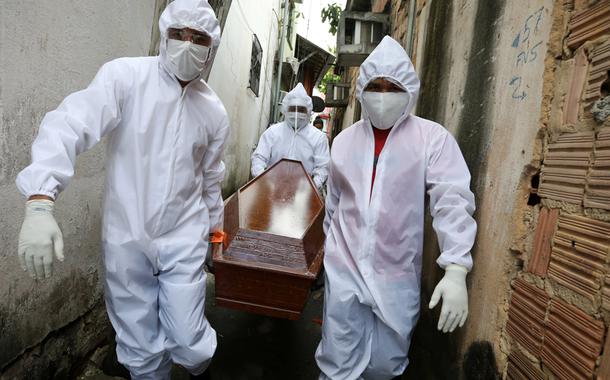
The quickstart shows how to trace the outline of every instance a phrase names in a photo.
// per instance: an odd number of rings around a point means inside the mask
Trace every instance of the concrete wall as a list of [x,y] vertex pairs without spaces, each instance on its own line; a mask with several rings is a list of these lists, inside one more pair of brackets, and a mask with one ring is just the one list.
[[[250,171],[250,156],[258,140],[259,135],[265,130],[269,123],[274,65],[274,57],[277,49],[278,27],[276,16],[282,14],[279,0],[251,1],[238,1],[234,0],[229,12],[222,38],[208,82],[222,100],[229,114],[231,125],[231,136],[226,149],[225,158],[227,173],[223,185],[225,195],[230,194],[248,180]],[[263,49],[263,58],[261,68],[259,93],[258,97],[248,88],[252,41],[255,33]]]
[[[501,365],[504,358],[500,345],[510,281],[520,263],[512,250],[515,237],[522,232],[521,225],[513,221],[527,205],[527,182],[533,173],[532,162],[538,151],[537,140],[543,100],[543,79],[554,6],[551,0],[523,2],[481,1],[446,2],[437,0],[425,3],[418,21],[418,68],[422,81],[422,89],[417,110],[418,115],[440,122],[456,136],[472,173],[472,186],[477,198],[476,218],[480,226],[474,250],[474,271],[469,275],[470,316],[465,328],[452,338],[431,332],[439,313],[424,311],[417,335],[421,352],[435,352],[438,345],[454,347],[454,352],[462,352],[475,340],[491,341]],[[441,274],[434,264],[437,248],[428,224],[423,290],[423,300],[425,305]],[[444,359],[431,355],[432,361]],[[454,370],[449,362],[444,368]]]
[[[115,57],[145,55],[149,48],[155,0],[131,1],[108,0],[103,2],[68,0],[46,1],[3,0],[0,16],[0,117],[0,372],[9,378],[19,378],[26,368],[27,378],[50,378],[54,376],[67,376],[67,362],[92,349],[107,332],[108,327],[103,311],[99,247],[100,211],[104,172],[103,146],[99,146],[81,156],[77,163],[76,175],[69,187],[57,200],[56,217],[64,235],[66,262],[56,265],[53,279],[36,282],[21,270],[17,258],[17,239],[23,215],[24,200],[14,185],[16,174],[30,162],[30,147],[40,122],[46,112],[56,107],[65,96],[88,85],[101,65]],[[26,364],[24,358],[37,356],[38,360]],[[70,330],[72,335],[63,337],[62,332]]]

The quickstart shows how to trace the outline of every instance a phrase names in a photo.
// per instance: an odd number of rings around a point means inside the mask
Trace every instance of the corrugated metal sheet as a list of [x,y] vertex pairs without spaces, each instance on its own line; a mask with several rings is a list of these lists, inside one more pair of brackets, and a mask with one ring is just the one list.
[[551,243],[559,215],[559,209],[554,209],[542,208],[540,211],[531,257],[528,263],[527,270],[542,277],[546,276],[551,253]]
[[595,146],[593,162],[592,167],[590,171],[586,189],[584,203],[585,207],[599,208],[603,209],[610,210],[610,128],[603,128],[597,135]]
[[534,363],[524,354],[517,350],[513,350],[508,357],[507,376],[507,380],[544,380],[545,378],[539,363]]
[[[604,81],[608,80],[608,72],[610,69],[610,41],[609,41],[595,48],[591,53],[591,61],[589,67],[589,72],[587,77],[583,99],[583,119],[591,119],[592,117],[591,109],[594,103],[601,98],[601,87]],[[610,4],[610,0],[605,2]]]
[[564,201],[577,204],[582,204],[584,195],[587,171],[590,166],[595,138],[595,132],[586,132],[572,133],[561,135],[556,142],[550,144],[547,152],[544,157],[544,163],[541,172],[541,184],[539,190],[540,197]]
[[542,361],[560,379],[573,380],[584,379],[592,379],[597,359],[601,352],[604,333],[604,323],[589,316],[579,309],[560,301],[552,300],[550,306],[548,320],[545,326],[544,342],[542,352]]
[[571,18],[569,22],[569,35],[567,41],[568,47],[574,49],[583,43],[588,40],[593,40],[605,34],[610,33],[610,1],[603,0],[588,9],[575,13]]
[[605,275],[606,263],[610,250],[610,224],[585,217],[570,215],[561,215],[558,222],[558,228],[553,239],[553,245],[548,272],[549,278],[593,301],[597,296],[602,284],[602,280]]
[[549,297],[544,291],[522,279],[517,279],[512,283],[513,291],[508,316],[508,320],[506,329],[510,336],[531,353],[539,357],[541,352],[543,333],[543,326],[547,305],[549,301]]

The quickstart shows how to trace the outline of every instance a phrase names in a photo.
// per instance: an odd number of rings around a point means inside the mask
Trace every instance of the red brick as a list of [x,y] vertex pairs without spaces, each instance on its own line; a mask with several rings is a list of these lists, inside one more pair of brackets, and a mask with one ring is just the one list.
[[[583,99],[583,110],[584,112],[583,119],[591,119],[592,117],[591,109],[594,103],[601,98],[601,87],[604,82],[608,80],[608,71],[610,71],[610,41],[607,42],[593,49],[590,55],[591,57],[591,61],[589,65],[589,71],[586,82]],[[606,1],[606,2],[610,8],[610,1]]]
[[610,128],[604,128],[599,131],[596,138],[593,159],[593,163],[590,171],[586,189],[584,203],[585,207],[598,208],[610,210]]
[[588,60],[584,48],[582,48],[576,51],[574,62],[574,67],[572,71],[569,88],[565,100],[563,112],[563,123],[564,125],[568,124],[575,125],[579,122],[579,112],[585,81],[587,77],[588,65]]
[[507,375],[506,380],[544,380],[545,378],[539,363],[534,363],[525,355],[518,350],[513,350],[510,354],[508,358]]
[[532,253],[532,255],[529,261],[527,270],[542,277],[546,276],[547,270],[549,263],[551,252],[551,246],[553,234],[555,230],[559,214],[559,209],[552,209],[542,208],[539,216]]
[[603,351],[603,355],[600,361],[600,365],[597,372],[597,380],[606,380],[610,379],[610,335],[610,331],[606,338],[606,342]]
[[512,283],[513,291],[508,315],[507,330],[508,334],[524,348],[536,356],[540,357],[543,335],[543,326],[547,305],[549,301],[549,297],[544,291],[522,279],[517,279]]
[[561,135],[556,142],[550,144],[547,151],[544,156],[544,162],[541,171],[541,182],[538,194],[542,197],[582,205],[583,201],[585,188],[587,171],[591,163],[595,138],[595,132],[587,132],[569,133]]
[[610,251],[610,224],[581,216],[569,215],[561,215],[558,222],[558,228],[554,236],[550,263],[548,270],[548,277],[563,286],[593,301],[597,298],[606,272],[606,264]]
[[605,34],[610,33],[610,1],[603,0],[587,9],[580,11],[574,13],[569,22],[569,34],[567,40],[568,47],[574,49],[589,40],[593,40]]
[[567,380],[592,379],[597,360],[601,352],[604,334],[604,323],[600,320],[596,320],[579,309],[562,301],[552,300],[550,306],[548,320],[545,325],[542,353],[542,361],[558,378]]

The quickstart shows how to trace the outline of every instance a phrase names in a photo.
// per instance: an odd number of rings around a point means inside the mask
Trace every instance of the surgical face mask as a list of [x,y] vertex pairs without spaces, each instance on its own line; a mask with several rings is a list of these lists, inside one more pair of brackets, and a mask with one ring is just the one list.
[[210,47],[195,44],[189,41],[181,41],[173,39],[167,39],[167,62],[168,68],[179,80],[188,81],[195,79],[203,70],[208,59]]
[[309,117],[307,114],[300,112],[288,112],[286,116],[285,120],[288,125],[295,130],[299,130],[304,127],[309,123]]
[[362,97],[362,105],[365,109],[373,126],[379,129],[388,129],[393,127],[406,110],[410,100],[410,95],[406,92],[378,92],[364,91]]

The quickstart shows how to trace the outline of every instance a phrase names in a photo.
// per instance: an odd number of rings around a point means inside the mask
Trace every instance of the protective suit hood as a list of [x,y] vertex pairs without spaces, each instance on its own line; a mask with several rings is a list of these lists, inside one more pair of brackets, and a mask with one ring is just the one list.
[[[203,32],[209,35],[212,39],[211,50],[219,46],[221,33],[219,24],[213,9],[206,0],[176,0],[169,3],[161,15],[159,21],[160,39],[159,52],[160,60],[167,70],[167,31],[169,27],[178,28],[189,28]],[[210,59],[207,64],[209,65],[211,61]]]
[[[364,89],[370,82],[378,78],[383,77],[394,83],[407,91],[411,97],[404,114],[400,117],[403,119],[411,113],[417,102],[420,86],[420,81],[412,63],[408,55],[402,46],[395,40],[389,36],[385,36],[379,44],[361,65],[356,90],[357,99],[362,103],[362,96]],[[363,106],[364,119],[369,119]]]
[[307,109],[308,116],[311,116],[313,109],[313,105],[311,97],[309,96],[301,83],[298,83],[291,91],[287,93],[283,100],[282,105],[282,111],[285,116],[288,111],[288,106],[305,106]]

